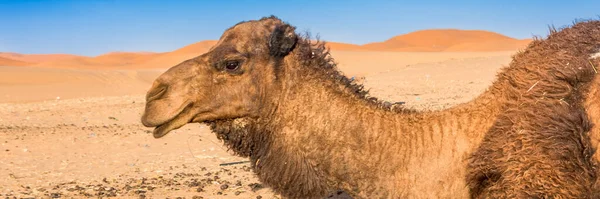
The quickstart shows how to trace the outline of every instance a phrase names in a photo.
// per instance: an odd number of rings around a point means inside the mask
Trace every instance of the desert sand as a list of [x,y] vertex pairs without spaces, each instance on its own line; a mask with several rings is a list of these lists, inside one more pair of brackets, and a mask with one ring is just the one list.
[[[234,156],[228,152],[204,124],[189,124],[160,139],[154,139],[150,133],[151,129],[141,126],[140,119],[145,103],[144,95],[154,79],[171,66],[209,49],[215,41],[197,43],[175,51],[162,53],[111,53],[91,58],[78,56],[43,61],[11,59],[36,65],[0,66],[0,197],[58,197],[77,198],[114,196],[124,198],[281,198],[261,185],[251,171],[245,158]],[[365,50],[363,46],[338,43],[331,43],[332,53],[345,75],[354,77],[370,89],[370,94],[384,100],[406,102],[406,106],[422,109],[442,109],[470,100],[486,89],[493,81],[498,70],[509,63],[516,49],[509,50],[502,48],[491,51],[493,46],[479,46],[480,52],[450,52],[442,50],[431,52],[403,52],[382,50]],[[488,39],[479,43],[494,44],[495,39]],[[222,167],[220,163],[243,162]],[[62,64],[70,63],[74,65],[57,66],[47,63]],[[114,63],[107,66],[101,63]],[[464,46],[469,44],[457,42]]]

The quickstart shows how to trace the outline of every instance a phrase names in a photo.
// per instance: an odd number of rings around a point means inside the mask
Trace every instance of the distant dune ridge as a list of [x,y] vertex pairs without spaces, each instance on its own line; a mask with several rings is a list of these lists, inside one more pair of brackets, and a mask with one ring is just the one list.
[[[435,29],[433,30],[423,30],[396,36],[382,42],[377,42],[359,45],[335,42],[328,42],[327,46],[334,51],[380,51],[403,52],[481,52],[504,51],[512,51],[526,47],[531,39],[518,40],[493,32],[477,30]],[[125,69],[150,68],[161,68],[174,65],[182,61],[199,55],[209,50],[217,41],[213,40],[206,40],[189,45],[174,51],[161,53],[143,52],[113,52],[94,57],[63,54],[34,54],[0,53],[0,66],[27,66],[69,68],[78,68]]]
[[33,64],[31,63],[30,63],[22,61],[12,59],[3,57],[0,57],[0,65],[11,66],[25,66]]
[[80,67],[103,68],[128,68],[128,66],[134,65],[143,62],[164,53],[149,53],[145,52],[141,53],[131,52],[113,52],[94,57],[85,57],[83,56],[71,58],[38,63],[32,66],[47,67],[57,67],[76,68]]
[[436,30],[426,30],[418,31],[402,35],[396,36],[383,42],[377,42],[363,45],[362,47],[369,50],[380,51],[397,51],[412,52],[416,51],[425,52],[436,52],[479,51],[499,51],[514,50],[525,47],[532,39],[519,40],[512,38],[493,32],[477,30],[438,29]]
[[137,68],[165,68],[165,66],[169,67],[188,59],[198,56],[208,51],[212,46],[216,44],[217,40],[207,40],[192,44],[176,50],[155,56],[143,62],[140,62],[133,65],[130,67]]
[[82,57],[82,56],[66,54],[28,54],[10,53],[6,53],[0,52],[0,57],[11,59],[24,62],[32,63],[38,63],[52,61],[67,59],[75,58],[78,57]]

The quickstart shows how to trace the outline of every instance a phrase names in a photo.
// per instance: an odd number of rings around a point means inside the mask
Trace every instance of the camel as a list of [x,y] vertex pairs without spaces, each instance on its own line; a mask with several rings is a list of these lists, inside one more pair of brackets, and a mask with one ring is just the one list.
[[241,22],[226,30],[216,44],[208,52],[174,66],[157,78],[148,92],[145,110],[141,122],[148,127],[155,127],[153,134],[156,139],[189,123],[206,123],[223,143],[237,155],[249,158],[253,169],[260,181],[286,198],[321,198],[340,188],[356,198],[482,198],[489,197],[586,198],[593,197],[596,177],[596,160],[592,156],[600,136],[592,124],[600,122],[600,106],[597,102],[600,82],[592,65],[600,63],[600,59],[589,57],[600,49],[600,21],[584,21],[554,32],[546,39],[537,39],[524,50],[516,54],[513,61],[497,75],[497,80],[483,93],[471,101],[438,111],[417,111],[379,100],[371,96],[358,84],[342,74],[322,42],[311,40],[309,36],[297,33],[294,27],[274,16]]

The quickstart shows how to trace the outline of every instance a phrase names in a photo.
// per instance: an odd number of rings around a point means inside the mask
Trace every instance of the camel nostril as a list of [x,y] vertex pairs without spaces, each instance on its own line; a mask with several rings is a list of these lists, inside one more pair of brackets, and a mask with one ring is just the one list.
[[159,98],[166,93],[168,86],[164,85],[160,85],[152,89],[147,93],[146,97],[146,101],[149,102],[155,100]]

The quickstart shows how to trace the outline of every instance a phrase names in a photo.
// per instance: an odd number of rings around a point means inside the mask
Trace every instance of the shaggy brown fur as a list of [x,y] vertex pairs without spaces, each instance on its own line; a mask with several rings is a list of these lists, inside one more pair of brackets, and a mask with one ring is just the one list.
[[[600,50],[600,22],[596,21],[580,22],[559,32],[554,29],[546,40],[535,40],[525,51],[516,55],[512,63],[499,76],[496,85],[513,85],[505,88],[508,110],[501,115],[486,135],[478,150],[471,156],[467,178],[473,198],[598,198],[597,190],[592,190],[592,185],[597,178],[596,169],[596,161],[592,161],[593,150],[588,133],[591,127],[584,105],[584,98],[590,89],[590,83],[597,74],[591,64],[590,55]],[[600,104],[597,97],[592,104]]]
[[[207,122],[223,142],[238,155],[249,157],[260,180],[287,198],[320,198],[339,187],[357,198],[456,198],[502,196],[497,190],[512,190],[515,194],[505,196],[544,196],[537,193],[589,196],[589,182],[595,180],[594,170],[585,155],[590,153],[586,133],[589,126],[585,113],[580,108],[584,98],[578,92],[594,75],[581,64],[583,55],[600,46],[597,37],[570,38],[571,34],[561,36],[555,32],[547,41],[537,40],[526,51],[515,56],[515,60],[499,77],[490,89],[472,101],[443,111],[419,112],[381,102],[371,97],[357,84],[340,74],[323,43],[311,43],[307,36],[296,35],[293,27],[274,17],[254,21],[242,22],[225,31],[219,42],[207,53],[172,68],[158,78],[147,96],[148,100],[142,122],[147,126],[156,126],[154,137],[159,137],[190,122]],[[519,174],[505,175],[504,171],[522,171],[532,162],[499,161],[508,158],[496,151],[518,142],[532,153],[518,153],[528,161],[543,161],[547,163],[526,173],[554,174],[535,178]],[[582,23],[564,31],[596,31],[600,26],[597,21]],[[529,187],[538,188],[549,184],[562,186],[530,192]],[[490,148],[479,147],[485,135]],[[472,161],[490,154],[490,161]],[[575,181],[570,184],[554,182],[558,179]],[[491,168],[491,164],[501,165],[491,172],[483,168]],[[507,119],[519,116],[519,121],[509,123]],[[571,106],[553,102],[560,98]],[[559,151],[553,151],[545,146],[557,146]],[[534,99],[543,99],[541,103],[529,103]],[[560,115],[554,116],[549,111],[559,111]],[[518,133],[527,130],[522,140]],[[544,159],[536,158],[534,154],[543,154]],[[565,39],[574,43],[561,43]],[[487,173],[498,175],[489,177]]]
[[[590,132],[591,143],[594,149],[597,151],[600,145],[600,99],[600,76],[596,75],[590,87],[588,94],[587,94],[584,106],[590,120],[594,125]],[[600,178],[597,178],[594,189],[598,191],[600,188]],[[596,58],[594,62],[590,63],[596,67],[600,66],[600,58]],[[595,162],[600,162],[600,153],[598,151],[594,155]],[[598,177],[600,174],[597,174]],[[600,168],[598,171],[600,172]]]
[[588,132],[590,128],[590,124],[587,120],[584,110],[570,107],[566,105],[525,102],[519,105],[521,109],[517,108],[508,110],[505,114],[501,115],[482,143],[479,149],[474,153],[469,165],[467,179],[468,180],[472,198],[597,198],[591,186],[596,178],[596,168],[591,159],[593,151],[589,142]]

